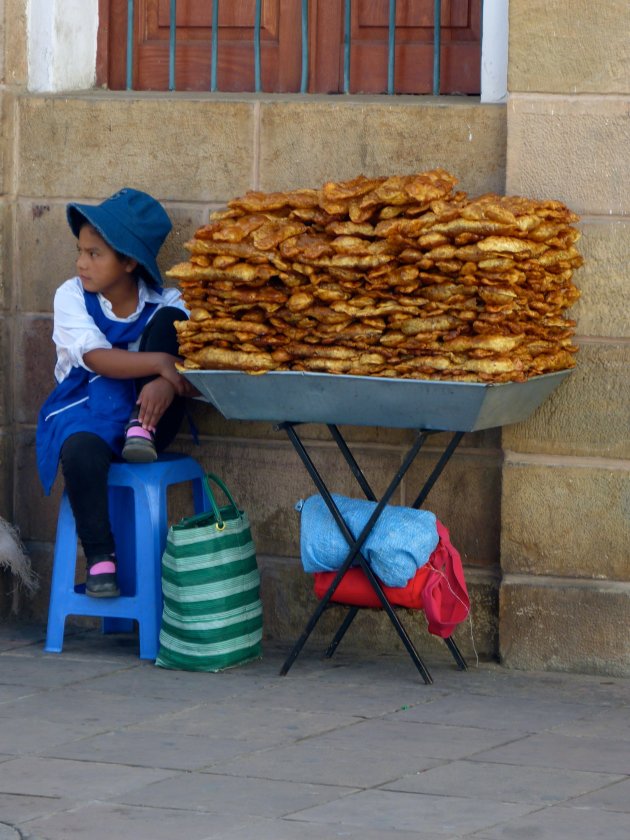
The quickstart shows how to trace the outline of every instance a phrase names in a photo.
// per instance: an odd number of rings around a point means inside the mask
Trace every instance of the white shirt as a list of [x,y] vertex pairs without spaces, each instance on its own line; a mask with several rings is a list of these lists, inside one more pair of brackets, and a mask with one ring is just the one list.
[[[55,368],[55,377],[59,383],[66,378],[73,367],[81,367],[90,370],[83,360],[84,354],[95,349],[111,349],[112,345],[106,338],[87,311],[81,282],[78,276],[65,281],[57,290],[54,299],[54,319],[53,338],[57,352],[57,362]],[[163,288],[161,296],[141,278],[138,282],[138,308],[130,316],[122,318],[115,315],[110,302],[99,293],[97,297],[104,314],[111,320],[123,323],[135,321],[141,313],[146,303],[158,303],[157,309],[167,306],[176,307],[189,314],[178,288]],[[139,340],[128,345],[128,350],[138,350]]]

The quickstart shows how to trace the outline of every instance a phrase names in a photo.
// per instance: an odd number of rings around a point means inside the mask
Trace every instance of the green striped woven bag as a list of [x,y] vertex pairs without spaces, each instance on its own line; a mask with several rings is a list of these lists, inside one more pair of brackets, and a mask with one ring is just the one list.
[[[164,602],[156,665],[172,669],[217,672],[261,657],[262,623],[262,606],[260,598],[260,578],[247,513],[238,509],[227,487],[216,475],[208,474],[204,478],[204,489],[213,510],[187,518],[169,528],[165,550],[162,560],[162,586]],[[219,486],[230,503],[219,509],[210,485],[210,480]]]

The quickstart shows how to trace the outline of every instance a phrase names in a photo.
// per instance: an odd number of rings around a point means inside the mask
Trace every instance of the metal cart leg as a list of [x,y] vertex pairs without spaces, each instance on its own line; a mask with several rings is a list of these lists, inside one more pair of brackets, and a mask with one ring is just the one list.
[[333,438],[355,478],[368,500],[373,501],[377,501],[376,497],[359,466],[336,425],[329,424],[328,428]]
[[445,643],[449,649],[457,665],[458,670],[468,670],[468,666],[455,641],[452,637],[444,638]]
[[331,658],[353,620],[358,612],[359,607],[355,606],[350,606],[344,620],[340,626],[325,653],[325,658]]
[[413,508],[420,508],[446,465],[463,437],[464,432],[456,432],[449,443],[432,472],[425,482],[418,496],[412,505]]
[[298,656],[311,633],[328,604],[322,600],[310,618],[301,635],[295,644],[281,668],[279,675],[285,676]]

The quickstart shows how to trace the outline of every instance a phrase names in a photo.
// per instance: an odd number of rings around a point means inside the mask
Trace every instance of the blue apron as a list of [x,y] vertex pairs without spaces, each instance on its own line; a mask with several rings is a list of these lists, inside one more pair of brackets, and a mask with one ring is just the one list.
[[[69,436],[78,432],[91,432],[103,439],[117,456],[121,454],[124,434],[124,428],[136,403],[136,390],[134,379],[114,379],[99,375],[80,367],[73,367],[68,375],[51,393],[40,410],[36,435],[37,465],[42,484],[48,496],[56,476],[62,445]],[[121,322],[110,320],[104,313],[99,303],[97,294],[83,290],[87,311],[112,346],[123,349],[140,338],[145,327],[157,307],[158,303],[146,303],[139,317],[134,322]]]

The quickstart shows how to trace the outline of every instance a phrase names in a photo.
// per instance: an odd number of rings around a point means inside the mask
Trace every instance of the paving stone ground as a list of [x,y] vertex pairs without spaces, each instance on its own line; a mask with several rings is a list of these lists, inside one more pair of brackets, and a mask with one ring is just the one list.
[[132,635],[104,636],[93,630],[68,631],[62,655],[44,653],[44,628],[10,624],[0,626],[0,840],[110,840],[115,836],[131,840],[323,840],[461,840],[630,840],[630,680],[599,676],[508,670],[495,663],[471,663],[468,672],[457,671],[451,659],[425,656],[435,682],[427,687],[406,654],[374,655],[342,646],[331,660],[323,659],[318,645],[309,642],[285,678],[278,672],[292,645],[266,644],[262,660],[219,674],[166,671],[138,658],[137,639]]

